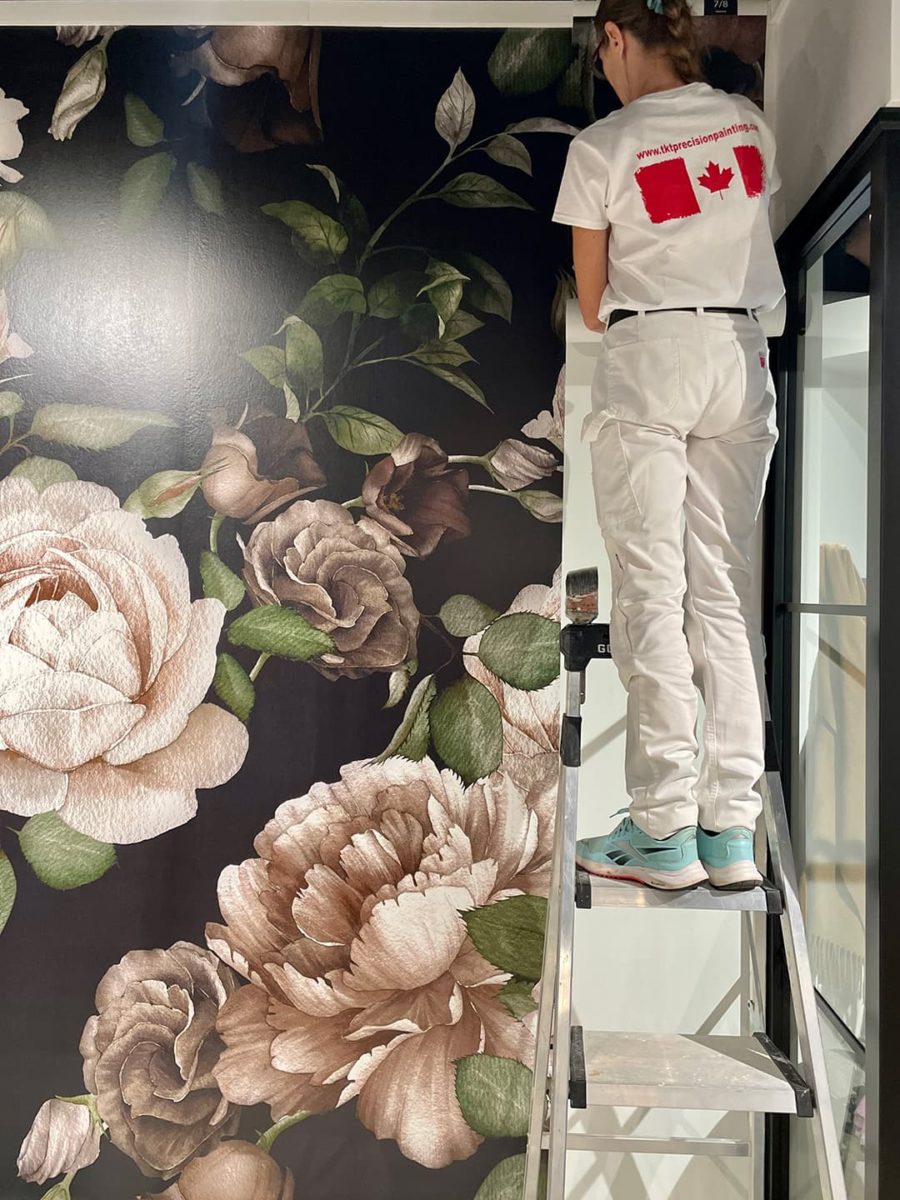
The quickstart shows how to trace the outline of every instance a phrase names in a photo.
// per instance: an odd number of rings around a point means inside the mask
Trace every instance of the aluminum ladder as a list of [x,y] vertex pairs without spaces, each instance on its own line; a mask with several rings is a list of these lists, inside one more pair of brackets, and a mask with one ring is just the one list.
[[[811,1120],[822,1200],[847,1200],[838,1139],[830,1107],[825,1061],[780,774],[766,696],[766,767],[760,781],[772,879],[752,891],[730,892],[703,885],[690,890],[669,892],[593,876],[576,868],[575,855],[579,766],[581,762],[581,717],[587,666],[596,658],[611,658],[608,625],[598,623],[598,571],[571,572],[566,581],[566,623],[560,638],[566,675],[565,708],[561,730],[561,766],[535,1055],[534,1076],[523,1200],[565,1200],[566,1150],[749,1157],[754,1141],[759,1149],[764,1113],[786,1113]],[[762,1031],[741,1037],[587,1032],[571,1023],[573,948],[576,908],[621,907],[740,911],[755,978],[759,980],[752,926],[754,913],[780,918],[802,1068],[801,1072]],[[569,1111],[593,1106],[745,1111],[757,1136],[751,1141],[711,1138],[653,1138],[621,1134],[603,1136],[568,1132]],[[754,1193],[762,1193],[762,1171],[757,1161]]]

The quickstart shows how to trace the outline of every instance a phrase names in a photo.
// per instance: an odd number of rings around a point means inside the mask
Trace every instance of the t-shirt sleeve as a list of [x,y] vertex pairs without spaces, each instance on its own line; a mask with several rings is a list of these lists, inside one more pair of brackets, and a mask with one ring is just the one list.
[[607,166],[600,151],[583,138],[575,137],[570,145],[552,219],[556,223],[601,230],[608,228],[610,223],[607,214],[607,205],[609,174]]
[[766,123],[757,119],[760,131],[760,136],[766,168],[767,183],[769,192],[773,194],[779,190],[782,183],[776,159],[776,144],[774,136]]

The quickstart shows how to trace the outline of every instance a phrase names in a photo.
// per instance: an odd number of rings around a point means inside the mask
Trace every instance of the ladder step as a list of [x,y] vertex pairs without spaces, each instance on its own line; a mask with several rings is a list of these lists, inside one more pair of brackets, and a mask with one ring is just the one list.
[[749,1037],[635,1033],[583,1032],[583,1039],[576,1039],[573,1026],[573,1059],[575,1043],[585,1048],[583,1068],[573,1062],[573,1093],[579,1074],[583,1074],[586,1105],[782,1113],[811,1117],[813,1110],[811,1090],[792,1063],[783,1056],[764,1033]]
[[576,907],[581,908],[603,907],[762,912],[771,915],[780,915],[783,909],[782,897],[778,889],[766,879],[760,887],[744,891],[727,891],[704,884],[689,890],[667,891],[638,884],[594,875],[577,868],[575,888]]
[[[569,1132],[566,1139],[566,1149],[573,1151],[586,1151],[596,1153],[617,1153],[719,1157],[732,1157],[749,1158],[751,1151],[750,1143],[745,1140],[695,1137],[674,1137],[670,1138],[628,1135],[621,1134],[599,1135]],[[547,1149],[549,1145],[549,1133],[545,1131],[542,1137],[542,1148]]]

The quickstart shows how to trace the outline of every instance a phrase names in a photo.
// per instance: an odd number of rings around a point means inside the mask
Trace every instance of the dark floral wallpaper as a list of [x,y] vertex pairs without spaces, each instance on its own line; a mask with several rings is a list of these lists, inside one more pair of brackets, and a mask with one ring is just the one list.
[[[0,980],[2,1070],[0,1192],[5,1200],[95,1200],[162,1195],[172,1200],[419,1200],[518,1200],[556,786],[564,302],[571,293],[569,237],[548,222],[570,135],[613,105],[567,32],[74,27],[3,32],[0,56]],[[758,26],[742,24],[707,62],[751,93],[760,81]]]

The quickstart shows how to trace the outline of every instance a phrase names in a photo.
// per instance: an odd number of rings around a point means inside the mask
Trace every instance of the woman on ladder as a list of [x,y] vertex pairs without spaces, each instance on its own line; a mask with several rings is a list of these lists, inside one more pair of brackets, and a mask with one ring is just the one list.
[[[602,70],[624,106],[581,131],[572,141],[552,219],[571,226],[579,304],[588,329],[605,331],[592,389],[592,411],[583,433],[590,445],[597,514],[611,569],[610,651],[628,695],[624,780],[631,808],[612,833],[579,841],[576,861],[589,872],[679,889],[703,882],[734,889],[758,885],[752,832],[762,804],[757,782],[764,771],[763,642],[753,622],[754,536],[777,432],[767,341],[755,313],[775,308],[785,293],[769,227],[768,198],[778,185],[772,137],[755,105],[702,83],[693,22],[687,0],[601,0],[595,19]],[[698,687],[705,701],[704,760],[698,772]]]

